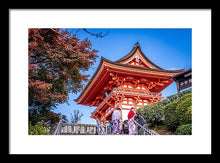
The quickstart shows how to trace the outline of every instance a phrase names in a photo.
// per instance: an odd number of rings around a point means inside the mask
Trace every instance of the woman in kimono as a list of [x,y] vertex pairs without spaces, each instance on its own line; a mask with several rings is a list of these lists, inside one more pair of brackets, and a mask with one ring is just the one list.
[[122,119],[121,114],[121,110],[118,106],[118,108],[116,108],[112,115],[113,130],[113,134],[120,134],[121,130],[120,127],[120,123]]
[[132,106],[131,109],[128,114],[129,129],[129,135],[135,135],[136,133],[136,128],[134,127],[136,127],[134,122],[134,118],[135,112],[134,114],[134,109]]

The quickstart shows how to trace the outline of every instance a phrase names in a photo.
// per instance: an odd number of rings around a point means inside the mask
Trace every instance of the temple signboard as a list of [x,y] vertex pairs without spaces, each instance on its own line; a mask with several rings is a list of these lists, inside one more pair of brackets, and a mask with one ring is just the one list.
[[174,75],[176,76],[171,77],[176,81],[177,87],[178,92],[184,89],[192,86],[192,72],[191,68],[187,70],[178,74]]

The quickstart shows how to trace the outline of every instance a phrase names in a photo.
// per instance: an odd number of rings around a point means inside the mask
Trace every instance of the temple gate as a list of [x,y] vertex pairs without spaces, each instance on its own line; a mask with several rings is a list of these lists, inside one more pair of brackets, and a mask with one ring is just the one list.
[[99,121],[104,123],[111,118],[113,111],[119,106],[122,110],[122,119],[126,121],[129,110],[133,106],[135,110],[146,105],[157,102],[163,99],[161,92],[173,82],[172,76],[184,71],[184,69],[176,70],[167,70],[163,69],[155,64],[146,57],[142,51],[138,42],[137,42],[129,53],[123,57],[116,61],[111,61],[103,57],[102,57],[99,65],[93,76],[84,89],[80,95],[75,101],[79,104],[90,106],[95,106],[97,107],[92,114],[90,118],[98,119]]

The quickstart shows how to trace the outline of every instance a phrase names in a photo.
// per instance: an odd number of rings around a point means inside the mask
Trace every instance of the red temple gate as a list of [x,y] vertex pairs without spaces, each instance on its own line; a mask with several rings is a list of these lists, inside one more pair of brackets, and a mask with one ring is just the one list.
[[127,119],[127,114],[131,107],[137,109],[146,105],[159,101],[163,98],[160,92],[170,85],[174,81],[171,77],[179,73],[184,71],[184,69],[176,70],[165,70],[161,68],[148,59],[141,50],[140,46],[137,42],[131,51],[126,55],[120,59],[116,61],[111,61],[102,57],[99,65],[96,71],[90,81],[85,88],[76,101],[78,105],[79,104],[90,106],[95,106],[97,107],[94,111],[91,116],[92,118],[97,119],[101,122],[105,122],[106,120],[111,119],[111,115],[115,108],[120,107],[122,110],[122,114],[123,120]]

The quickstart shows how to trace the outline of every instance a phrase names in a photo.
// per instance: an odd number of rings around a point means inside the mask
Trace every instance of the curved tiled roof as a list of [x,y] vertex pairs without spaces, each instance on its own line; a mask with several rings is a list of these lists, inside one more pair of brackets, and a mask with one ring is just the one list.
[[142,51],[138,42],[137,42],[129,53],[121,58],[115,61],[117,63],[119,63],[128,59],[134,55],[137,50],[141,51],[140,52],[140,53],[145,60],[157,68],[163,70],[162,68],[155,64],[148,58],[146,56]]
[[167,72],[174,73],[178,72],[177,73],[185,71],[183,70],[185,69],[171,70],[166,70],[161,68],[157,69],[155,69],[143,67],[136,66],[127,64],[123,64],[119,62],[113,61],[111,61],[103,57],[101,57],[101,64],[104,60],[105,61],[112,64],[117,65],[124,67],[133,68],[143,70],[148,70],[162,72]]
[[[150,71],[158,72],[173,73],[179,73],[184,71],[184,69],[174,70],[166,70],[161,68],[149,60],[144,54],[141,50],[139,43],[137,42],[134,46],[132,50],[126,55],[118,60],[114,61],[111,61],[103,57],[101,57],[101,60],[98,67],[97,68],[95,72],[89,81],[86,86],[81,93],[78,98],[73,101],[75,101],[77,102],[86,91],[88,87],[89,87],[93,80],[96,76],[97,72],[98,73],[104,62],[107,63],[111,63],[109,64],[114,65],[126,68],[130,68],[134,70],[135,69],[144,71],[144,70],[149,72]],[[148,62],[156,68],[151,68],[136,66],[127,64],[123,64],[122,62],[128,59],[134,55],[137,49],[140,51],[142,57]]]

